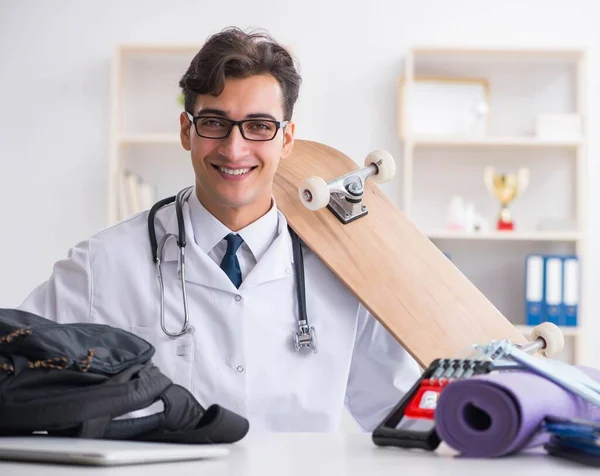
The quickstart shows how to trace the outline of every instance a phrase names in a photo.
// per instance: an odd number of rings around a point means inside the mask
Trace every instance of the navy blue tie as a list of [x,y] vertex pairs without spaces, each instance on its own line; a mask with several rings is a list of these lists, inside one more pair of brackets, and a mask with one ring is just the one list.
[[236,253],[243,242],[242,237],[236,234],[228,234],[225,238],[227,242],[227,249],[220,266],[237,288],[241,285],[242,277],[240,266]]

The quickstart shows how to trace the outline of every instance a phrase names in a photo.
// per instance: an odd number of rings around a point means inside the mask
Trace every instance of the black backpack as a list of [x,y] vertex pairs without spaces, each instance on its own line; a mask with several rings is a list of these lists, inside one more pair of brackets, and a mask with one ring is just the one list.
[[[0,309],[0,436],[19,436],[35,434],[39,432],[52,436],[188,443],[233,443],[243,438],[248,433],[249,423],[245,418],[216,404],[204,409],[186,389],[173,383],[151,362],[155,349],[151,344],[131,333],[107,325],[83,323],[60,324],[28,312],[12,309]],[[162,400],[164,411],[136,418],[129,416],[130,412],[146,408]]]

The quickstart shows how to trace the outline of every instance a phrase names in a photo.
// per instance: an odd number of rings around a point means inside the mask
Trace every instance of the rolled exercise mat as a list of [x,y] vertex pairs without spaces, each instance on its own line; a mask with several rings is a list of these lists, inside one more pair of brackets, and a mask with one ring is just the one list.
[[[589,420],[600,420],[600,408],[569,392],[551,381],[532,373],[520,370],[489,373],[451,383],[441,392],[435,412],[435,428],[441,440],[465,456],[472,457],[500,457],[545,443],[550,437],[543,432],[543,420],[547,415],[569,418],[581,418]],[[587,367],[577,366],[576,368],[600,383],[600,371]]]

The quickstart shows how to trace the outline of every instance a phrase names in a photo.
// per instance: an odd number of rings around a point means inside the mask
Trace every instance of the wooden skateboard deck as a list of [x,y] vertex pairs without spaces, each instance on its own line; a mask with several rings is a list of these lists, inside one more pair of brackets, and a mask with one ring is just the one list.
[[454,265],[405,215],[378,187],[371,179],[366,180],[362,202],[368,209],[367,214],[345,225],[327,207],[312,212],[301,202],[298,188],[303,180],[312,176],[319,176],[327,182],[362,167],[342,153],[326,145],[310,141],[296,140],[291,156],[281,161],[274,182],[274,194],[279,208],[286,217],[290,226],[304,242],[347,287],[365,307],[405,348],[424,369],[436,358],[453,358],[474,344],[483,344],[493,340],[508,339],[516,344],[527,344],[527,340]]

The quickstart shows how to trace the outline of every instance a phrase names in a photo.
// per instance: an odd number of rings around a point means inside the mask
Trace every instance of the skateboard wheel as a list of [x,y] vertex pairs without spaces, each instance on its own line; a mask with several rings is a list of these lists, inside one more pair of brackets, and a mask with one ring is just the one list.
[[533,328],[531,335],[532,340],[535,340],[540,337],[545,341],[546,345],[543,352],[546,357],[552,357],[562,351],[564,347],[564,337],[561,330],[555,325],[549,322],[545,322]]
[[330,200],[330,192],[329,187],[325,181],[321,177],[315,176],[304,179],[298,188],[300,199],[306,208],[315,211],[327,206]]
[[377,150],[370,153],[365,160],[365,167],[375,164],[378,169],[378,173],[371,178],[377,183],[383,183],[389,181],[394,177],[396,170],[396,164],[394,159],[389,152],[382,150]]

